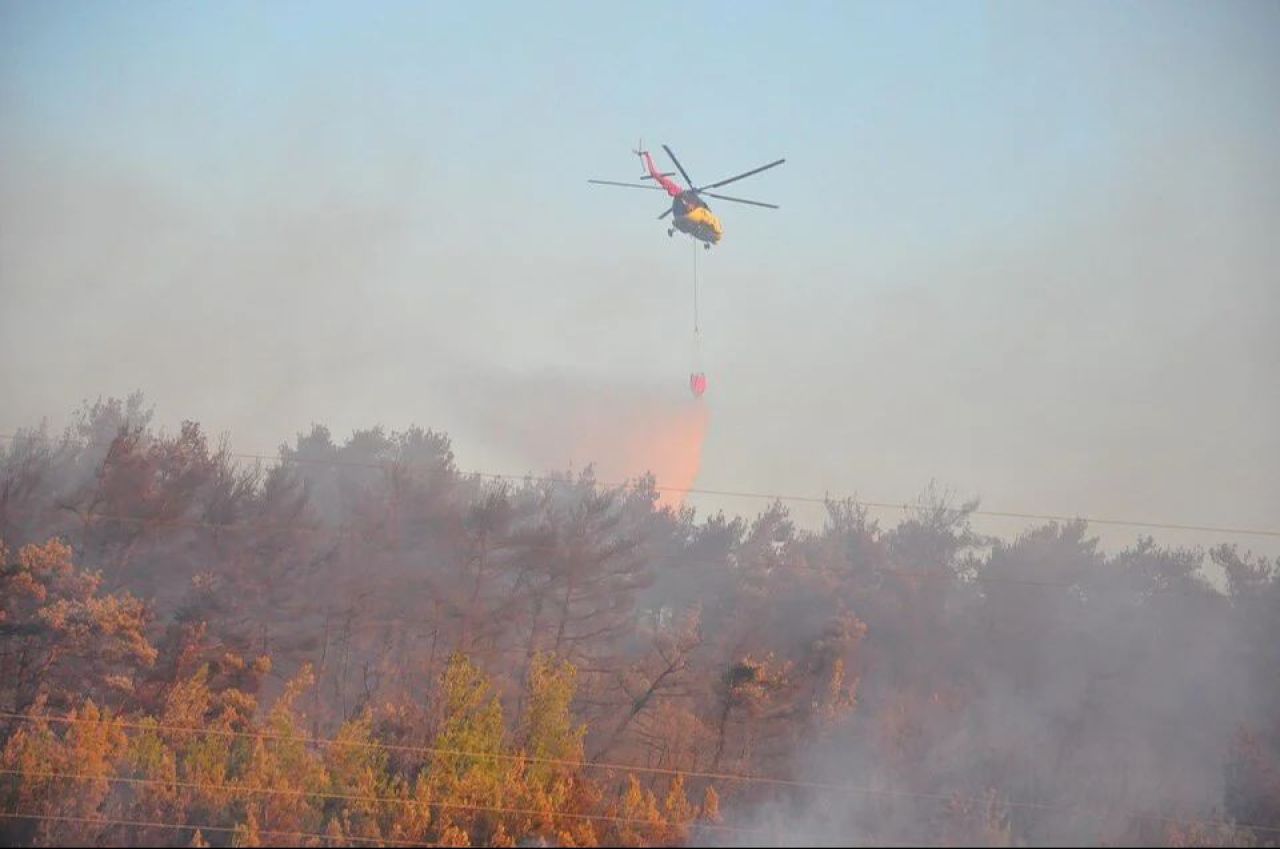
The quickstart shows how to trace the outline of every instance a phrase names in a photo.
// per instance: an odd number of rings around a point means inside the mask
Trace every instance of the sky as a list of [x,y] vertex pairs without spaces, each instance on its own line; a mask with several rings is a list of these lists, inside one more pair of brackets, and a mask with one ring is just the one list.
[[[192,418],[242,451],[269,453],[318,421],[342,438],[358,427],[423,425],[450,433],[461,468],[518,473],[598,466],[603,476],[654,472],[708,489],[909,501],[931,484],[993,510],[1125,518],[1170,523],[1277,528],[1280,499],[1280,5],[1272,2],[550,3],[545,4],[10,2],[0,12],[0,433],[67,418],[83,401],[142,390],[167,428]],[[662,195],[588,185],[587,178],[635,180],[637,140],[671,146],[702,184],[786,156],[786,165],[734,185],[734,194],[781,205],[777,211],[717,202],[725,240],[709,253],[665,234]],[[1163,531],[1156,539],[1176,545],[1226,541],[1280,553],[1274,539]],[[695,508],[754,514],[761,501],[696,495]],[[702,337],[696,351],[692,331],[692,273],[697,262]],[[696,362],[710,386],[696,411],[687,384]],[[991,521],[982,529],[1011,534],[1019,525]],[[1106,531],[1120,545],[1142,529]]]

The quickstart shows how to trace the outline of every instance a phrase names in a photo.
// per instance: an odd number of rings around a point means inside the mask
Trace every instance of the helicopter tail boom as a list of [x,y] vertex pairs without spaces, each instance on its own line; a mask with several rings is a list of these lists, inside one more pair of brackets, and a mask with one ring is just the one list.
[[638,154],[644,162],[648,177],[661,185],[671,197],[676,197],[682,194],[685,190],[658,169],[654,163],[650,154],[646,151],[639,151]]

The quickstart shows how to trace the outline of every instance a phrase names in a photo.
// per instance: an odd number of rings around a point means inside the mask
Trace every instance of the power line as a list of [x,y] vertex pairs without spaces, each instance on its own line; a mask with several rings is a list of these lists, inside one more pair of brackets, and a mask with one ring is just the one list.
[[[501,753],[491,753],[367,741],[349,741],[307,736],[176,726],[152,722],[146,723],[115,719],[94,720],[83,717],[61,717],[0,711],[0,718],[29,722],[50,722],[68,724],[110,724],[122,728],[299,743],[320,746],[342,746],[417,754],[527,762],[574,768],[587,768],[752,784],[760,784],[851,793],[869,796],[955,802],[984,802],[981,798],[944,793],[871,788],[843,783],[781,778],[756,775],[629,765],[617,763],[583,761]],[[1247,828],[1259,831],[1280,833],[1280,827],[1220,820],[1185,819],[1126,810],[1126,814],[1138,819],[1175,823]],[[1008,800],[1001,802],[1006,807],[1074,812],[1084,814],[1094,813],[1085,809],[1056,803]]]
[[[375,796],[294,789],[270,788],[228,784],[110,775],[31,770],[6,769],[0,769],[0,774],[16,776],[83,781],[106,781],[118,783],[264,795],[299,796],[343,801],[430,807],[536,817],[548,816],[588,821],[617,823],[663,829],[674,826],[641,818],[601,814],[592,814],[458,803],[398,797]],[[689,823],[676,826],[744,833],[758,833],[763,830],[708,823]]]
[[[221,532],[244,531],[267,531],[312,534],[331,534],[339,536],[362,532],[362,527],[346,525],[337,526],[264,522],[220,523],[194,519],[149,517],[99,513],[82,514],[69,508],[46,507],[37,509],[9,508],[8,513],[20,515],[74,513],[79,522],[116,522],[156,527],[199,528],[216,530]],[[1064,589],[1079,587],[1079,582],[1048,581],[1007,576],[961,575],[948,569],[932,570],[911,570],[889,567],[868,566],[863,569],[867,574],[895,576],[925,580],[940,580],[981,584],[1006,584]],[[527,542],[512,545],[509,549],[524,551],[561,551],[562,545]],[[1181,588],[1159,590],[1160,594],[1201,595],[1199,591]],[[722,564],[707,562],[686,562],[686,566],[716,567]],[[663,555],[655,554],[655,558],[660,559]]]
[[[238,827],[174,823],[163,821],[148,821],[95,817],[76,817],[12,811],[0,811],[0,817],[38,821],[66,822],[91,825],[154,828],[208,832],[237,833]],[[360,843],[401,846],[431,846],[436,844],[398,840],[390,838],[373,838],[344,835],[342,840]],[[884,846],[908,849],[915,847],[945,846],[949,844],[929,844],[917,842],[877,840],[871,842],[851,841],[844,845],[876,847]],[[309,832],[293,832],[258,828],[257,834],[294,838],[312,838],[330,842],[336,839],[333,835]],[[692,830],[701,830],[709,827],[706,823],[692,822],[682,827]],[[740,831],[759,834],[768,833],[768,829],[734,829]]]
[[[1080,521],[1091,524],[1170,530],[1280,538],[1280,529],[1250,528],[1137,520],[1090,516],[1027,512],[974,509],[966,513],[976,516],[1070,523]],[[911,509],[911,503],[882,501],[834,496],[811,496],[691,487],[682,487],[654,484],[654,491],[698,495],[744,498],[783,502],[816,504],[845,503],[868,508],[907,512]],[[265,462],[309,464],[333,467],[349,467],[391,470],[400,464],[393,462],[351,461],[228,451],[220,453],[227,457]],[[462,477],[473,477],[516,482],[533,482],[572,485],[574,481],[554,476],[487,472],[474,470],[457,472]],[[594,486],[610,489],[633,487],[633,482],[615,482],[593,481]],[[35,440],[35,436],[16,434],[0,434],[0,438],[14,441],[25,438]],[[75,442],[79,447],[109,447],[111,443]],[[70,444],[70,440],[62,440],[62,444]]]
[[[62,822],[103,826],[119,826],[143,828],[155,828],[235,834],[240,827],[193,824],[184,824],[161,821],[132,820],[101,817],[78,817],[11,811],[0,811],[0,817],[15,819]],[[285,831],[258,828],[257,833],[289,839],[309,838],[330,841],[335,839],[333,835],[311,832]],[[419,842],[398,840],[387,838],[369,838],[344,835],[343,840],[364,844],[407,846],[419,846],[430,845]]]
[[[66,724],[108,724],[127,729],[157,731],[297,743],[310,745],[361,748],[412,754],[494,759],[508,761],[516,761],[574,768],[587,768],[726,781],[763,783],[791,786],[842,789],[866,792],[863,788],[841,785],[827,785],[815,782],[731,773],[679,770],[671,768],[638,766],[607,762],[597,762],[501,753],[489,753],[433,747],[363,741],[349,741],[309,736],[178,726],[149,722],[144,723],[117,719],[92,720],[84,717],[61,717],[43,714],[30,715],[0,710],[0,718],[32,723],[47,722]],[[938,794],[928,794],[933,798],[951,798]]]
[[224,523],[178,517],[161,517],[89,512],[83,513],[70,507],[49,506],[40,508],[6,508],[9,514],[30,516],[40,514],[59,516],[70,512],[79,522],[115,522],[156,527],[168,527],[192,529],[198,528],[225,531],[276,531],[309,534],[342,534],[358,530],[353,526],[253,521],[248,522]]

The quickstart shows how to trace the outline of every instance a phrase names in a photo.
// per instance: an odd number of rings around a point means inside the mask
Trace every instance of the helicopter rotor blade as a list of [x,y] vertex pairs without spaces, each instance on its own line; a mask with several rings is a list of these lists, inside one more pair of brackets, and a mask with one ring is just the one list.
[[701,192],[705,189],[717,188],[753,175],[777,166],[783,164],[786,160],[783,158],[740,174],[700,188],[696,189],[697,192]]
[[689,188],[693,188],[694,184],[692,180],[687,173],[673,152],[668,146],[664,144],[663,148],[675,164],[688,185]]
[[650,190],[663,190],[660,186],[654,185],[647,185],[614,181],[590,179],[588,179],[588,183],[604,185],[608,185],[634,188]]
[[774,209],[780,209],[778,205],[762,202],[722,195],[709,192],[698,192],[701,194],[722,200],[747,204]]

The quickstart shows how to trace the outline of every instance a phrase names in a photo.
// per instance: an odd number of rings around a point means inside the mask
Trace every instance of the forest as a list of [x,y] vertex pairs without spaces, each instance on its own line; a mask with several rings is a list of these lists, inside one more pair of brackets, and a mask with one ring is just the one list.
[[661,506],[652,476],[612,487],[584,472],[509,480],[470,474],[442,432],[370,428],[342,440],[317,425],[268,458],[241,456],[191,421],[167,434],[138,395],[83,405],[64,433],[36,426],[0,441],[0,843],[11,846],[796,845],[1280,845],[1280,563],[1229,540],[1203,549],[1171,548],[1139,535],[1124,550],[1105,551],[1084,522],[1038,524],[1007,540],[980,534],[967,503],[930,490],[892,523],[851,501],[829,500],[821,528],[802,528],[778,501],[747,517]]

